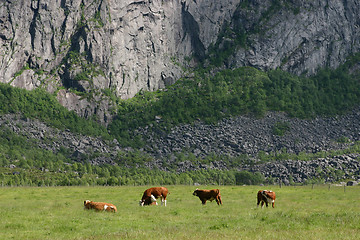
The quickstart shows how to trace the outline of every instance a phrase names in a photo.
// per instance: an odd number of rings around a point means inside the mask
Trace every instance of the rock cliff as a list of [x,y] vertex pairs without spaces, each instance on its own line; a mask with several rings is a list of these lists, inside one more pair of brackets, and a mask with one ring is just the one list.
[[107,111],[111,104],[108,97],[114,95],[124,98],[132,97],[142,89],[153,91],[175,82],[182,74],[181,66],[191,66],[200,62],[207,64],[209,57],[218,57],[216,53],[225,52],[219,66],[232,68],[247,65],[265,69],[280,68],[297,74],[306,73],[314,73],[318,67],[327,66],[334,67],[343,62],[348,55],[360,51],[360,4],[357,0],[299,1],[283,0],[157,0],[8,0],[0,2],[0,81],[30,90],[41,86],[52,92],[56,92],[59,100],[64,106],[75,111],[82,116],[97,114],[102,122],[107,122],[110,116]]

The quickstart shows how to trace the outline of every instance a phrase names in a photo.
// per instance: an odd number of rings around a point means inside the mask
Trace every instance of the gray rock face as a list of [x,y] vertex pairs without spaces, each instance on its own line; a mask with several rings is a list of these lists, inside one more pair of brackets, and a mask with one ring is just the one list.
[[[300,183],[323,179],[328,182],[332,182],[350,178],[360,178],[360,154],[347,154],[329,157],[319,157],[310,161],[305,161],[290,159],[280,161],[273,157],[274,162],[261,163],[261,155],[266,156],[276,153],[311,153],[328,152],[332,150],[340,150],[351,146],[360,139],[360,109],[354,109],[351,113],[342,116],[327,118],[318,118],[311,120],[305,120],[288,117],[281,113],[269,112],[266,117],[259,119],[243,116],[224,120],[214,125],[206,125],[200,122],[190,125],[183,125],[175,127],[168,133],[152,131],[148,131],[148,128],[138,130],[138,134],[148,141],[144,150],[158,159],[167,159],[167,164],[177,166],[177,171],[182,172],[203,169],[232,169],[239,159],[240,164],[234,168],[254,172],[260,172],[267,178],[287,184],[291,182]],[[184,152],[200,158],[206,157],[212,154],[232,157],[232,162],[220,161],[215,161],[205,164],[200,162],[180,161],[175,156]],[[274,134],[274,127],[279,122],[286,123],[289,128],[282,136]],[[147,166],[166,170],[161,161],[155,161]]]
[[273,162],[259,165],[251,166],[245,169],[252,172],[259,172],[269,179],[273,179],[275,183],[281,182],[279,183],[289,184],[290,180],[296,183],[302,183],[306,182],[308,183],[317,179],[322,179],[326,182],[333,182],[352,178],[356,179],[360,177],[360,171],[359,154],[351,154],[347,155],[342,155],[326,158],[321,158],[309,161],[292,161],[290,160],[277,162]]
[[[176,153],[186,149],[198,157],[204,157],[211,153],[218,155],[226,155],[235,157],[242,155],[257,157],[260,152],[267,154],[281,151],[285,149],[289,153],[293,153],[297,154],[301,152],[314,153],[321,151],[326,151],[343,148],[351,142],[360,141],[360,109],[357,108],[347,115],[328,118],[318,118],[311,120],[307,120],[287,117],[284,113],[268,112],[264,118],[256,119],[246,116],[241,116],[229,119],[225,119],[214,125],[206,125],[200,122],[193,124],[183,125],[175,127],[168,133],[164,133],[160,134],[155,131],[149,131],[147,128],[139,130],[139,135],[145,136],[148,143],[148,151],[160,157],[164,157],[169,153]],[[284,123],[289,127],[281,137],[273,132],[278,123]]]
[[[39,87],[43,87],[52,92],[65,86],[66,92],[60,92],[57,99],[67,107],[73,109],[81,116],[97,114],[104,123],[111,117],[106,113],[110,105],[102,90],[106,90],[125,99],[133,96],[142,89],[153,91],[175,82],[183,74],[179,65],[191,65],[204,58],[213,44],[219,42],[220,52],[226,44],[233,41],[232,36],[218,37],[226,26],[233,31],[245,30],[248,39],[246,47],[237,46],[226,62],[227,67],[236,67],[246,65],[255,66],[262,69],[280,68],[297,74],[305,72],[314,73],[318,67],[325,66],[336,67],[350,54],[360,50],[360,5],[357,0],[339,1],[277,1],[280,5],[274,5],[274,1],[206,0],[95,0],[91,1],[71,0],[67,1],[61,0],[7,0],[0,3],[0,81],[30,90]],[[83,99],[76,97],[71,89],[102,97]],[[196,57],[190,63],[183,59],[192,56]]]
[[[204,55],[206,47],[216,37],[216,33],[226,17],[230,19],[231,13],[229,9],[226,14],[221,14],[224,8],[218,10],[214,0],[210,5],[207,1],[185,1],[175,0],[165,1],[159,0],[137,1],[127,0],[89,1],[74,0],[70,1],[50,0],[52,1],[33,0],[31,1],[7,1],[0,4],[0,44],[1,48],[0,61],[0,81],[30,90],[44,85],[50,91],[54,91],[58,87],[63,86],[67,89],[75,89],[79,91],[101,93],[101,89],[110,89],[114,94],[123,98],[128,98],[133,96],[141,89],[153,91],[175,82],[182,74],[176,62],[182,62],[185,56],[189,56],[194,52],[200,55]],[[106,111],[106,106],[98,106],[99,98],[94,101],[81,101],[72,94],[59,93],[58,100],[70,109],[71,105],[80,115],[84,116],[100,108],[105,108],[102,112]],[[227,6],[231,5],[234,1],[226,0]],[[215,10],[216,18],[210,19],[213,15]],[[201,25],[200,21],[205,22],[206,26]],[[196,19],[191,13],[196,12]]]
[[[175,127],[168,133],[149,131],[149,128],[138,129],[138,133],[146,140],[146,145],[141,151],[153,160],[145,162],[145,166],[149,168],[155,168],[167,171],[169,166],[178,172],[183,172],[204,169],[215,169],[224,170],[235,169],[240,171],[261,172],[267,179],[286,184],[291,182],[302,183],[320,179],[330,182],[352,179],[360,179],[360,153],[355,153],[326,157],[318,157],[308,161],[290,159],[261,162],[260,152],[265,155],[285,150],[289,153],[317,153],[321,151],[340,150],[352,146],[355,142],[360,140],[360,110],[356,109],[345,116],[329,118],[320,118],[312,120],[303,120],[288,118],[280,113],[270,113],[263,119],[254,119],[246,117],[241,117],[224,120],[217,125],[207,125],[200,123]],[[117,157],[120,153],[127,153],[134,150],[130,148],[124,148],[116,141],[105,141],[101,139],[73,133],[52,128],[36,120],[25,119],[10,114],[0,116],[0,126],[6,127],[15,133],[24,136],[28,139],[37,143],[39,147],[55,153],[65,148],[69,153],[69,159],[81,162],[88,161],[93,165],[106,164],[128,164]],[[289,123],[289,129],[282,137],[274,134],[272,128],[279,121]],[[232,156],[231,161],[215,160],[204,164],[200,159],[212,154],[226,156]],[[193,158],[183,157],[187,154],[193,154]],[[182,158],[177,156],[184,154]]]
[[247,6],[238,8],[234,16],[238,16],[232,22],[233,28],[242,29],[251,33],[249,38],[252,43],[247,50],[241,49],[235,54],[230,62],[234,66],[250,65],[263,69],[273,69],[279,67],[284,70],[299,74],[306,72],[311,74],[316,72],[316,69],[323,66],[336,67],[351,53],[358,52],[360,46],[359,41],[360,27],[360,5],[358,1],[296,1],[278,2],[267,0],[251,0]]

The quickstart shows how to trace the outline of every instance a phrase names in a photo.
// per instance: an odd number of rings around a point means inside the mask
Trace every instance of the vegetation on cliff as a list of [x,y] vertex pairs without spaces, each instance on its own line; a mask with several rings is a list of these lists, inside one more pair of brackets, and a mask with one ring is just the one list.
[[[360,60],[360,55],[350,58],[348,62],[336,69],[321,69],[316,76],[309,77],[292,75],[279,70],[264,72],[248,66],[232,70],[223,70],[214,74],[204,69],[194,71],[168,88],[154,92],[139,92],[135,98],[127,100],[118,100],[117,115],[107,129],[97,124],[95,120],[86,120],[79,117],[73,112],[67,110],[57,102],[56,97],[40,89],[29,91],[11,87],[6,84],[0,84],[0,114],[14,113],[22,115],[24,119],[35,118],[62,130],[66,129],[86,135],[101,136],[108,139],[115,138],[124,146],[141,147],[144,141],[133,132],[139,127],[149,126],[155,129],[165,130],[178,124],[189,123],[199,120],[209,123],[214,123],[221,119],[244,114],[262,117],[266,111],[283,111],[294,117],[310,118],[322,115],[342,114],[360,103],[360,84],[358,72],[350,71]],[[0,184],[7,185],[122,185],[147,183],[148,184],[191,184],[196,182],[203,183],[244,184],[265,182],[261,175],[245,172],[214,170],[178,173],[170,165],[168,173],[155,169],[149,171],[144,164],[149,161],[148,157],[136,151],[132,154],[120,152],[114,159],[117,165],[105,165],[93,166],[86,161],[82,163],[71,161],[72,153],[67,149],[61,149],[56,153],[37,147],[36,143],[16,134],[5,127],[1,127],[0,139]],[[207,163],[217,158],[235,167],[247,159],[230,159],[223,156],[210,156],[204,159],[192,159],[192,155],[183,155],[182,159]],[[279,135],[286,131],[287,126],[279,124],[276,129]],[[281,155],[273,157],[279,159]]]
[[94,119],[90,120],[87,120],[76,115],[76,113],[68,110],[64,107],[60,105],[55,96],[52,95],[40,88],[30,91],[23,89],[11,87],[8,84],[0,83],[0,114],[8,114],[6,113],[20,114],[24,118],[35,118],[47,123],[52,126],[63,130],[68,129],[73,132],[81,133],[86,135],[101,136],[106,138],[108,134],[107,133],[106,128],[97,123]]
[[208,123],[212,123],[227,117],[246,114],[262,117],[266,111],[283,111],[288,113],[291,117],[310,118],[321,115],[326,116],[342,114],[360,103],[360,83],[358,74],[351,74],[348,70],[360,61],[360,54],[348,59],[348,62],[336,69],[321,69],[316,75],[309,77],[293,75],[280,70],[273,70],[265,72],[249,67],[244,67],[232,70],[223,70],[213,74],[203,69],[193,72],[191,76],[181,79],[167,89],[154,92],[141,92],[131,99],[119,102],[118,114],[109,127],[110,133],[124,143],[134,146],[142,145],[140,140],[131,138],[133,129],[142,126],[155,125],[159,127],[156,121],[160,119],[164,129],[178,124],[191,123],[198,119]]

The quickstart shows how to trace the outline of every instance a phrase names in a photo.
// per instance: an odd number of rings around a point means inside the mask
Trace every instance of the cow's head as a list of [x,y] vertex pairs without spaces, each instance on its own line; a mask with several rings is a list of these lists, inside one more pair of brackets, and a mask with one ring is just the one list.
[[154,205],[152,204],[156,203],[156,199],[155,196],[151,195],[150,197],[147,197],[139,201],[139,205],[141,206],[148,205]]
[[89,200],[85,200],[84,203],[84,208],[86,209],[90,209],[90,205],[91,201]]
[[198,196],[198,187],[193,193],[194,196]]

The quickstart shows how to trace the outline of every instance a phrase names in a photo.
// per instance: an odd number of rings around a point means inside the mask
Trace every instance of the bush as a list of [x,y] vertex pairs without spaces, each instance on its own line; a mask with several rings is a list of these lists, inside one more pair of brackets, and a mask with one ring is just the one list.
[[274,135],[283,136],[284,136],[286,132],[290,130],[290,128],[289,123],[285,122],[276,122],[272,129]]
[[242,172],[238,172],[235,174],[236,184],[239,185],[244,185],[242,184],[251,185],[257,185],[265,182],[265,180],[264,176],[260,173],[256,172],[257,173],[253,173],[246,171],[240,171]]

